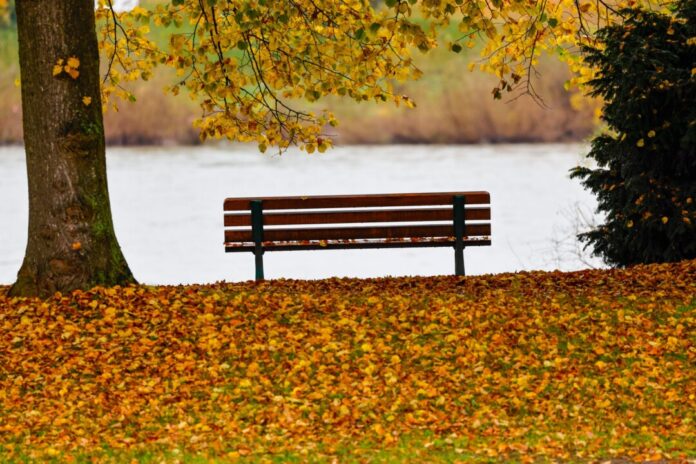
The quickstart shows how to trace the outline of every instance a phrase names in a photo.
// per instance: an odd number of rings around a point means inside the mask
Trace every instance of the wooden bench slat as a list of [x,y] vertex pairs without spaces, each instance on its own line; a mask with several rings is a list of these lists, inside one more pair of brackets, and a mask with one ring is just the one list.
[[[318,240],[366,239],[420,237],[445,237],[454,235],[453,225],[418,225],[416,226],[357,227],[321,228],[291,229],[266,229],[263,234],[264,241],[295,241]],[[252,241],[252,230],[225,230],[225,243]],[[491,236],[491,224],[473,224],[466,226],[466,236]]]
[[[264,244],[264,248],[268,251],[333,250],[352,249],[404,248],[404,242],[375,241],[367,243],[363,242],[346,242],[330,241],[322,243],[305,241],[306,242],[269,242]],[[455,239],[451,238],[446,240],[433,241],[407,242],[409,247],[427,248],[434,247],[452,247]],[[485,238],[483,239],[464,239],[464,245],[468,247],[475,246],[490,246],[492,240]],[[254,245],[243,245],[241,246],[226,246],[225,252],[254,252]]]
[[[280,212],[266,212],[263,217],[265,226],[286,225],[319,224],[363,223],[374,222],[396,222],[453,221],[453,208],[429,208],[427,209],[403,209],[334,211]],[[224,223],[225,227],[244,226],[251,226],[251,213],[232,213],[224,215]],[[465,220],[490,220],[490,207],[485,207],[466,208],[465,213]]]
[[453,196],[458,195],[464,196],[467,205],[478,204],[490,204],[490,196],[488,192],[449,192],[445,193],[380,194],[358,195],[319,196],[269,197],[227,198],[224,202],[224,211],[241,211],[250,209],[250,200],[263,200],[264,211],[279,209],[302,209],[369,207],[409,206],[422,206],[451,205]]

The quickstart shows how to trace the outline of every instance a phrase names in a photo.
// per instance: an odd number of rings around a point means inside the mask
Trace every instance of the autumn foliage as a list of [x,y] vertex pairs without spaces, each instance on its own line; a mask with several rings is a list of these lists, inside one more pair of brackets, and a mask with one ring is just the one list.
[[[594,74],[578,54],[580,46],[593,42],[598,27],[622,21],[617,9],[642,5],[652,8],[651,2],[632,0],[607,1],[559,0],[544,2],[504,0],[498,2],[390,0],[384,2],[315,0],[283,2],[260,0],[174,0],[122,13],[113,12],[107,0],[100,0],[97,14],[100,46],[108,69],[101,95],[106,102],[114,96],[133,99],[126,83],[140,79],[149,80],[156,66],[164,65],[174,70],[178,78],[167,89],[172,94],[185,93],[200,103],[204,115],[195,122],[202,139],[221,138],[244,142],[257,142],[261,152],[274,145],[283,149],[294,143],[309,152],[326,150],[332,143],[324,128],[338,123],[332,113],[318,109],[316,113],[296,106],[297,100],[319,101],[331,96],[362,102],[390,102],[411,107],[416,103],[399,91],[399,82],[419,78],[422,73],[415,64],[414,55],[442,46],[456,53],[480,46],[481,60],[470,63],[470,70],[477,67],[498,77],[491,96],[498,99],[508,92],[536,95],[535,80],[541,55],[554,54],[567,63],[574,74],[572,84],[583,84]],[[154,31],[170,30],[168,43],[158,43]],[[451,39],[441,40],[441,30],[451,30]]]
[[[169,461],[188,454],[226,459],[286,455],[359,457],[379,448],[392,449],[427,431],[455,454],[481,461],[499,457],[524,461],[539,459],[659,458],[682,459],[696,454],[696,260],[676,264],[641,266],[622,270],[509,274],[475,277],[392,278],[363,280],[340,279],[168,287],[131,286],[80,291],[43,300],[6,297],[6,288],[0,292],[0,461],[54,457],[67,461],[86,456],[111,460],[144,452]],[[427,443],[411,453],[427,452]]]

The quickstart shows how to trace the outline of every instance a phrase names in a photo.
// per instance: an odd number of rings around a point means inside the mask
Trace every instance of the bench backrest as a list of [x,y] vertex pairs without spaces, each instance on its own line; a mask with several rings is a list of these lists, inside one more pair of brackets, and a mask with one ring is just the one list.
[[422,246],[454,246],[458,235],[464,246],[491,245],[490,196],[488,192],[446,192],[442,193],[425,193],[283,197],[229,198],[224,201],[225,251],[253,251],[259,244],[267,251],[277,250],[351,248],[376,248]]

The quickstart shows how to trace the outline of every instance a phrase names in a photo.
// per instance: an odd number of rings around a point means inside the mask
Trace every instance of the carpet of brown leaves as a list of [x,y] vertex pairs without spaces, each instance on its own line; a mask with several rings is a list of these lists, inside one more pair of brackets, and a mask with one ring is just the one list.
[[352,443],[368,441],[378,447],[390,447],[409,434],[429,431],[438,436],[456,437],[458,449],[483,458],[502,457],[567,459],[574,458],[684,459],[696,453],[696,260],[674,264],[641,266],[624,270],[507,274],[491,276],[284,281],[199,286],[100,288],[42,300],[9,298],[0,287],[0,458],[63,456],[108,450],[172,450],[223,458],[317,449],[328,455]]

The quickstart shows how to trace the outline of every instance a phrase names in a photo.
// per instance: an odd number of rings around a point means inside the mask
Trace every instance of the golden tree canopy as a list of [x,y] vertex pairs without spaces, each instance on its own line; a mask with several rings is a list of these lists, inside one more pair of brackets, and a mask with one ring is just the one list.
[[[568,63],[575,74],[574,83],[581,83],[591,76],[592,70],[584,66],[578,51],[580,43],[591,40],[595,31],[603,25],[619,20],[621,8],[637,6],[637,0],[387,0],[380,2],[361,0],[172,0],[147,8],[139,7],[127,12],[115,12],[110,0],[100,0],[97,10],[100,44],[108,65],[103,87],[104,104],[114,95],[132,99],[125,83],[138,79],[148,79],[157,64],[174,68],[179,80],[167,90],[175,95],[183,91],[202,103],[203,115],[196,123],[202,138],[226,138],[234,141],[257,142],[263,152],[269,145],[284,148],[294,143],[310,152],[328,149],[332,140],[322,134],[324,126],[337,124],[330,112],[316,114],[298,109],[293,103],[300,99],[315,101],[332,94],[360,101],[387,101],[413,106],[411,99],[394,91],[393,83],[421,76],[411,57],[416,50],[425,51],[438,46],[438,31],[456,24],[460,35],[445,43],[454,53],[481,43],[481,59],[469,65],[497,75],[500,80],[492,94],[498,99],[504,91],[519,89],[533,94],[534,67],[542,53],[553,53]],[[153,27],[170,29],[168,44],[158,43],[151,38]],[[7,5],[8,0],[0,0],[0,8]]]

